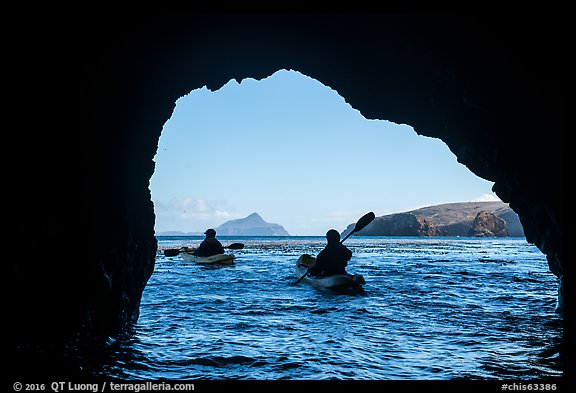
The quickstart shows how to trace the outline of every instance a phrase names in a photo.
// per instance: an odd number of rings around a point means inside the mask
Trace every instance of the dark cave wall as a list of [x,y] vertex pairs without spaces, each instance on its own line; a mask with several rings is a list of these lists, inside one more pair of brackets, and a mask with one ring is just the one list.
[[[70,29],[61,29],[27,46],[36,59],[51,59],[52,63],[28,73],[36,75],[43,103],[41,132],[32,139],[23,132],[13,141],[35,168],[22,170],[12,180],[21,194],[13,203],[21,208],[13,223],[17,251],[31,247],[25,240],[32,226],[46,235],[33,247],[52,249],[64,232],[69,237],[56,265],[40,260],[26,261],[17,254],[12,262],[16,342],[68,340],[75,337],[104,337],[122,330],[137,318],[140,296],[153,270],[157,244],[154,235],[154,213],[147,184],[154,170],[153,159],[162,127],[171,116],[176,99],[199,87],[219,88],[232,79],[263,78],[280,69],[295,69],[334,89],[367,118],[410,124],[420,134],[442,139],[464,165],[479,176],[495,182],[494,191],[518,213],[528,239],[547,255],[551,272],[561,277],[565,272],[562,190],[563,178],[563,67],[557,51],[561,31],[534,29],[530,19],[507,19],[507,15],[380,14],[270,15],[209,14],[205,15],[126,18],[120,16],[79,22]],[[29,207],[36,204],[37,190],[44,190],[41,222]],[[58,129],[47,132],[47,124]]]

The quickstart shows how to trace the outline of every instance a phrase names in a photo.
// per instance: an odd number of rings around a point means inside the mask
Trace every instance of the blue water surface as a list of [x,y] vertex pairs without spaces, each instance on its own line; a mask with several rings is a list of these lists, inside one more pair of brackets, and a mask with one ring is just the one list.
[[301,283],[293,287],[295,262],[302,253],[317,254],[325,244],[324,237],[220,237],[224,245],[239,242],[246,244],[243,250],[227,250],[238,256],[233,266],[205,266],[162,255],[164,249],[199,245],[201,237],[160,237],[155,270],[144,291],[138,322],[129,336],[109,343],[115,355],[110,362],[97,372],[101,376],[132,379],[283,380],[345,380],[410,380],[499,379],[536,380],[559,377],[561,372],[558,350],[562,334],[562,320],[556,313],[557,279],[548,269],[545,256],[523,238],[490,239],[470,238],[448,238],[350,237],[345,244],[354,252],[347,271],[362,274],[367,282],[363,292],[339,293]]

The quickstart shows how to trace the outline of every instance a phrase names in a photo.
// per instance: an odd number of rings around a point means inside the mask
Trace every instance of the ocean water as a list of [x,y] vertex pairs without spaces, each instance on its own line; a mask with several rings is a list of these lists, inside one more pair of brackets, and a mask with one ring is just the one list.
[[154,271],[143,294],[139,320],[131,333],[108,343],[109,359],[93,371],[98,376],[127,379],[275,380],[461,380],[542,380],[561,376],[559,349],[562,333],[562,319],[556,312],[557,278],[549,272],[545,256],[525,239],[350,237],[345,244],[354,252],[347,271],[362,274],[366,281],[365,290],[354,293],[339,293],[302,283],[293,286],[295,261],[303,253],[317,254],[326,243],[323,237],[219,238],[224,245],[239,242],[246,244],[244,249],[232,251],[237,257],[234,265],[217,267],[200,265],[163,255],[162,249],[199,245],[201,237],[159,237],[159,250]]

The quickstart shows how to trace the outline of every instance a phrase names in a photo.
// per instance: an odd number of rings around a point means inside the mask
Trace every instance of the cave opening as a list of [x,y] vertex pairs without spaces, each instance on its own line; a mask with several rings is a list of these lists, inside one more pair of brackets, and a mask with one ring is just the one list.
[[335,91],[302,73],[283,69],[260,81],[248,78],[239,82],[232,80],[214,93],[206,88],[196,90],[178,100],[172,116],[164,125],[155,159],[155,170],[150,182],[150,188],[155,207],[157,233],[187,233],[202,234],[205,229],[256,212],[265,218],[283,225],[292,236],[321,235],[333,227],[341,231],[368,210],[374,210],[378,216],[444,203],[478,201],[500,201],[491,190],[493,183],[478,177],[457,161],[455,156],[441,140],[417,135],[412,127],[381,120],[367,120]]

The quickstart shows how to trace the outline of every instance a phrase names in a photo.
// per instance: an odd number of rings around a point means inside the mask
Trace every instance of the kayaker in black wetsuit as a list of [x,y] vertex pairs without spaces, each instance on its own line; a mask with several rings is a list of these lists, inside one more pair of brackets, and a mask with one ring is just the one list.
[[224,253],[224,249],[222,245],[216,238],[216,231],[213,229],[209,229],[204,232],[205,238],[197,249],[193,253],[193,255],[203,257],[208,257],[213,255],[222,254]]
[[309,269],[309,274],[322,277],[342,274],[347,275],[346,268],[348,262],[352,256],[352,252],[347,247],[340,243],[340,235],[338,231],[331,229],[326,233],[327,243],[326,247],[317,255],[315,264]]

